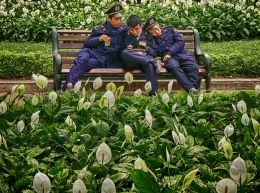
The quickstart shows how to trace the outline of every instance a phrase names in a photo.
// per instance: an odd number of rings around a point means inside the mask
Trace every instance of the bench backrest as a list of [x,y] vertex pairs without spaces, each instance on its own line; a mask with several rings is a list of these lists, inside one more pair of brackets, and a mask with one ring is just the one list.
[[[56,30],[54,27],[52,30],[52,50],[53,54],[58,53],[61,55],[62,61],[62,69],[70,69],[73,64],[73,62],[78,52],[83,46],[84,41],[88,38],[91,32],[90,30],[66,30],[68,29]],[[178,32],[182,34],[185,42],[185,48],[191,52],[195,57],[196,59],[196,55],[197,49],[200,49],[199,40],[199,35],[197,30],[195,29],[192,29],[188,30],[177,30]]]

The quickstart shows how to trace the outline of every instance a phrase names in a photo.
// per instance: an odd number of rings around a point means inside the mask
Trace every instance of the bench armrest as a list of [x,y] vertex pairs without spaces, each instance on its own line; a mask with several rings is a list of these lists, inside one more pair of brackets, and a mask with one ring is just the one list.
[[212,67],[212,60],[210,56],[206,53],[202,53],[204,54],[200,53],[202,54],[197,55],[197,59],[198,65],[205,66],[207,70],[207,72],[211,72],[210,71]]
[[53,63],[54,75],[56,74],[60,74],[62,69],[62,62],[61,55],[57,53],[53,54]]

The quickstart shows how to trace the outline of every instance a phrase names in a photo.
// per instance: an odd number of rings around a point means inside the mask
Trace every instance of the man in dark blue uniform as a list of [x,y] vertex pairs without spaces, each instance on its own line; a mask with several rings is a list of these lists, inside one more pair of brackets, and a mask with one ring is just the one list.
[[[151,46],[157,53],[162,59],[162,64],[167,70],[171,72],[181,86],[184,90],[190,93],[198,93],[199,70],[198,66],[195,61],[193,57],[184,47],[184,42],[181,34],[179,34],[173,26],[169,26],[165,28],[161,28],[160,26],[154,17],[149,17],[144,25],[144,29],[151,35],[149,39]],[[184,72],[188,74],[185,76]]]
[[134,15],[132,15],[127,19],[128,32],[125,37],[124,43],[124,47],[125,49],[123,50],[121,55],[125,63],[127,68],[140,68],[145,72],[146,76],[146,80],[151,82],[152,88],[151,93],[150,91],[149,95],[155,95],[158,88],[157,80],[156,75],[156,66],[154,66],[155,62],[154,57],[155,53],[151,47],[147,46],[146,37],[145,31],[142,30],[142,25],[141,20],[138,16]]
[[97,29],[93,29],[91,34],[89,38],[84,42],[84,48],[78,53],[77,57],[74,62],[74,66],[72,67],[65,83],[62,88],[64,90],[68,87],[72,88],[74,84],[81,79],[82,76],[85,72],[95,68],[113,68],[122,67],[119,58],[119,52],[121,51],[123,38],[127,31],[127,27],[122,24],[122,16],[121,12],[123,7],[119,4],[113,6],[106,12],[107,16],[107,20],[101,27]]

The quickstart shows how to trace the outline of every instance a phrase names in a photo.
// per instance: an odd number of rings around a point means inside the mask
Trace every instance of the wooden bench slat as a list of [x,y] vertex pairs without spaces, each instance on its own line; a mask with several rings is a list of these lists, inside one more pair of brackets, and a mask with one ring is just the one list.
[[186,41],[194,41],[194,36],[183,36],[183,39]]
[[64,29],[61,29],[57,30],[58,34],[90,34],[91,32],[91,30],[78,30]]
[[71,65],[72,64],[74,63],[74,58],[62,58],[62,62],[63,66],[67,64]]
[[58,38],[59,41],[68,41],[79,42],[83,42],[89,37],[87,36],[73,36],[69,35],[71,36],[59,35]]
[[188,49],[194,49],[194,44],[189,44],[185,43],[185,48]]
[[59,48],[64,49],[79,49],[83,48],[84,44],[82,43],[60,43],[59,46]]
[[64,51],[61,51],[60,53],[62,57],[76,57],[78,52],[79,51],[66,51],[68,52]]
[[187,29],[189,30],[175,30],[178,32],[182,34],[190,33],[193,34],[194,33],[192,29]]

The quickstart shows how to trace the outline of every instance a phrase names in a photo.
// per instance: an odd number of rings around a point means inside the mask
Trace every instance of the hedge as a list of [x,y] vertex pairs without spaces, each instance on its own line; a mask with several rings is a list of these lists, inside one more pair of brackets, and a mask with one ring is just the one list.
[[[178,28],[190,28],[195,27],[201,32],[203,40],[226,40],[251,37],[250,38],[258,37],[259,33],[260,20],[259,13],[259,7],[260,3],[254,0],[247,1],[243,0],[238,1],[234,0],[228,0],[225,2],[217,0],[194,2],[190,0],[167,1],[163,0],[155,0],[150,3],[145,0],[141,1],[144,3],[138,5],[130,4],[125,4],[126,0],[121,0],[124,10],[124,20],[132,14],[138,14],[144,21],[148,16],[155,15],[160,23],[164,25],[173,25]],[[50,27],[55,26],[60,28],[83,29],[89,29],[99,25],[105,21],[105,12],[113,3],[118,2],[109,0],[105,1],[93,0],[73,0],[69,1],[61,0],[57,0],[28,1],[20,0],[18,1],[0,1],[0,38],[8,40],[45,42],[50,39]]]
[[[212,56],[213,62],[213,66],[212,73],[213,77],[259,77],[260,75],[260,40],[252,40],[248,41],[244,40],[244,41],[216,42],[202,42],[203,51],[208,53]],[[0,52],[0,78],[7,78],[31,76],[32,73],[39,73],[51,77],[52,75],[52,67],[51,46],[49,43],[45,44],[41,43],[20,43],[4,42],[0,42],[0,46],[2,49]]]

